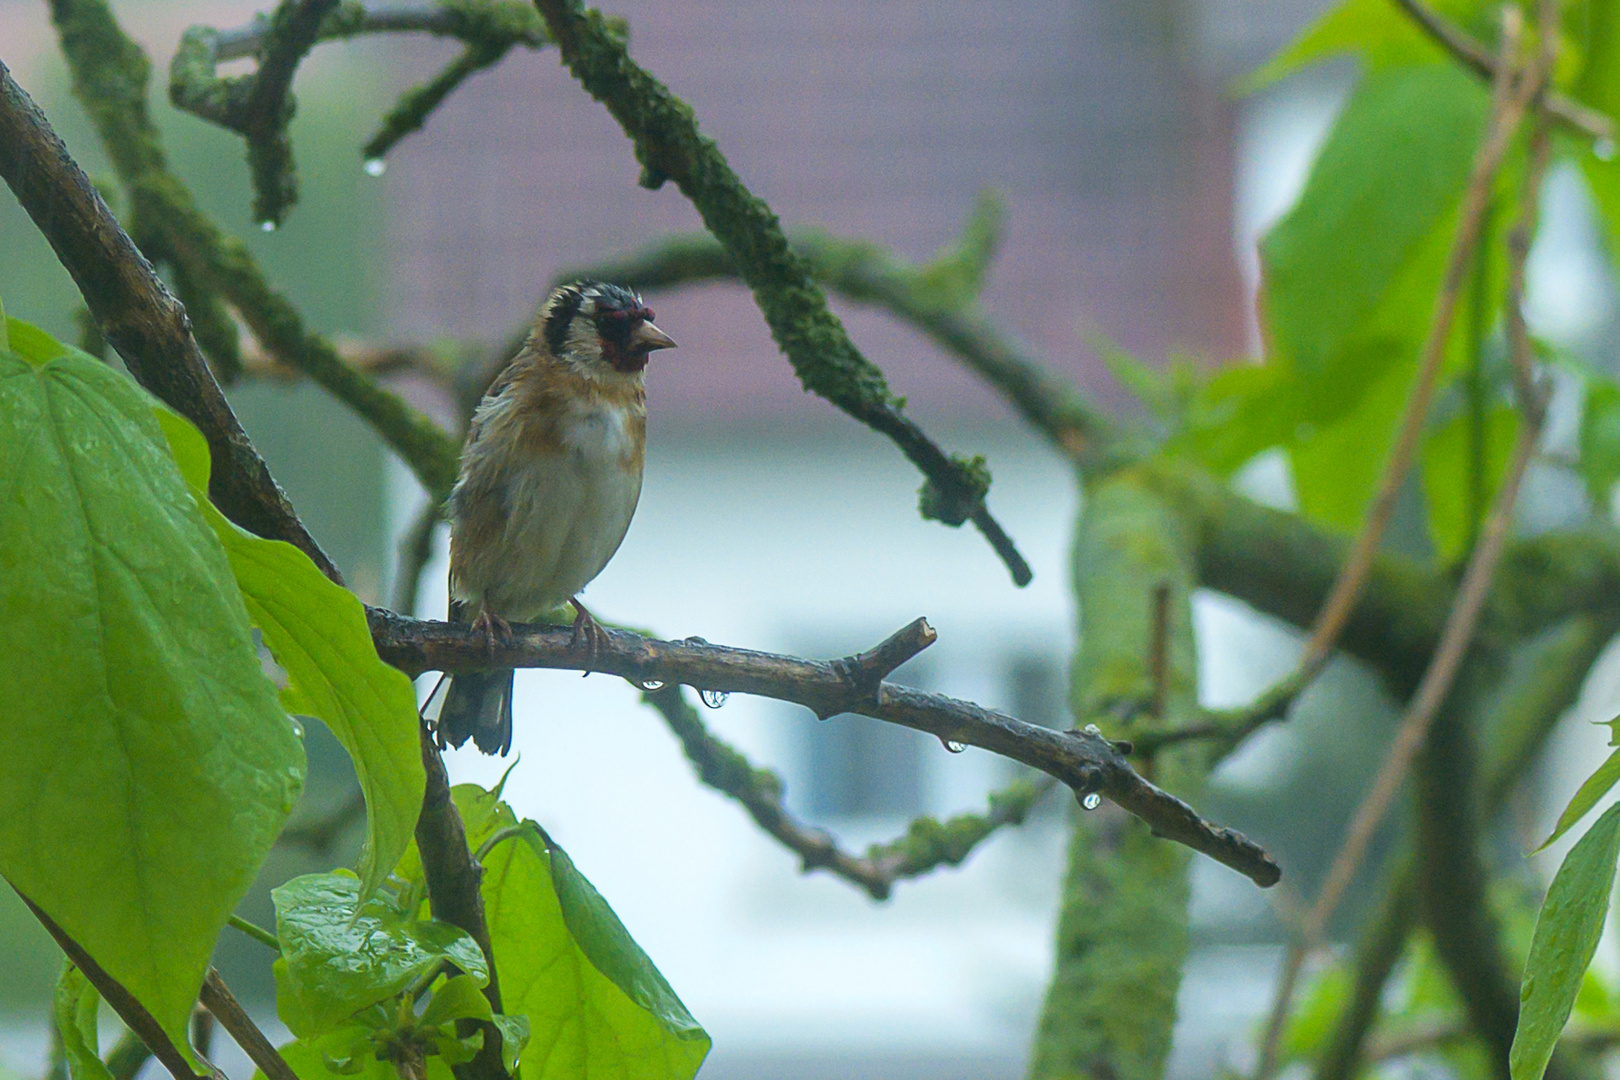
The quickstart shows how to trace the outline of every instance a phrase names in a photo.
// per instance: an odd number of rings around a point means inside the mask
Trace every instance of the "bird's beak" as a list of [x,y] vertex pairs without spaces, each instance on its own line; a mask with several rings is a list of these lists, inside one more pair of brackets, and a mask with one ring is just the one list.
[[639,324],[630,334],[629,341],[631,351],[645,353],[655,350],[676,347],[676,342],[649,320]]

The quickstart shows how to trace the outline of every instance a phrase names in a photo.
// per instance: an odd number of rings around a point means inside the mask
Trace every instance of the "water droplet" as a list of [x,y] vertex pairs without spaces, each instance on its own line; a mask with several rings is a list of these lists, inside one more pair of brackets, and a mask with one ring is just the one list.
[[297,738],[302,739],[306,733],[303,725],[296,717],[289,717],[293,734]]
[[1616,156],[1616,140],[1609,138],[1600,138],[1595,143],[1593,149],[1595,156],[1602,161],[1610,161]]
[[700,697],[704,705],[712,709],[719,709],[724,705],[730,696],[729,692],[704,689],[700,691]]
[[1095,792],[1085,794],[1081,801],[1081,805],[1085,810],[1090,811],[1096,810],[1101,804],[1102,800],[1101,796]]
[[1101,734],[1100,730],[1096,724],[1086,724],[1083,730],[1087,735],[1100,736]]
[[964,744],[953,740],[944,740],[944,746],[947,751],[954,754],[958,754],[964,752],[966,748]]
[[664,682],[657,680],[643,680],[637,684],[642,691],[650,693],[660,689],[665,685]]
[[372,158],[365,161],[363,167],[365,173],[369,176],[374,178],[383,176],[388,166],[385,160],[381,158]]
[[259,223],[261,230],[267,233],[276,231],[277,225],[275,221],[267,219]]

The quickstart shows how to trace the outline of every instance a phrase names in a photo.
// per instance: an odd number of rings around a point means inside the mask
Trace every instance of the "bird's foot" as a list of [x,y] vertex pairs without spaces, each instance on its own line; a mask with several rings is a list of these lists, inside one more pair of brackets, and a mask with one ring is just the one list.
[[571,648],[583,651],[588,664],[592,663],[607,644],[607,633],[590,612],[576,599],[571,599],[570,603],[577,613],[573,622],[570,643]]
[[507,620],[483,607],[473,621],[472,628],[475,633],[480,633],[485,636],[488,649],[492,656],[498,644],[505,644],[510,641],[512,633],[511,625]]

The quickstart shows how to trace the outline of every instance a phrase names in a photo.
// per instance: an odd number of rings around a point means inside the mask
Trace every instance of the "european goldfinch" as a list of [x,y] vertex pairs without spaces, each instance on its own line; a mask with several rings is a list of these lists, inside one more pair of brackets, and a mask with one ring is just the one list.
[[[638,502],[643,476],[646,416],[643,374],[650,353],[676,344],[653,323],[654,314],[632,290],[604,283],[578,282],[555,289],[542,306],[524,347],[490,387],[472,418],[449,503],[452,621],[472,615],[474,626],[493,637],[509,633],[509,623],[530,621],[569,601],[575,610],[574,642],[588,653],[595,652],[602,630],[577,598],[620,548]],[[458,674],[452,679],[435,729],[440,746],[460,747],[470,736],[482,752],[506,754],[512,742],[512,670]]]

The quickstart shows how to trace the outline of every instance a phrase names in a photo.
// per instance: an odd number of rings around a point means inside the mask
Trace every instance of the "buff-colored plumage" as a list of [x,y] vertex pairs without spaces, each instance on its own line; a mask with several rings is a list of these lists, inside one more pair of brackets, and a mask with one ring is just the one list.
[[[642,371],[648,351],[674,345],[651,321],[652,315],[628,289],[588,284],[562,287],[548,299],[524,348],[487,392],[470,425],[457,482],[450,497],[452,595],[464,614],[492,633],[509,622],[531,621],[574,599],[580,613],[575,630],[596,631],[576,597],[603,569],[623,541],[640,495],[645,447],[646,411]],[[505,753],[510,744],[510,671],[456,676],[438,720],[440,742],[458,746],[471,735],[483,751]]]

